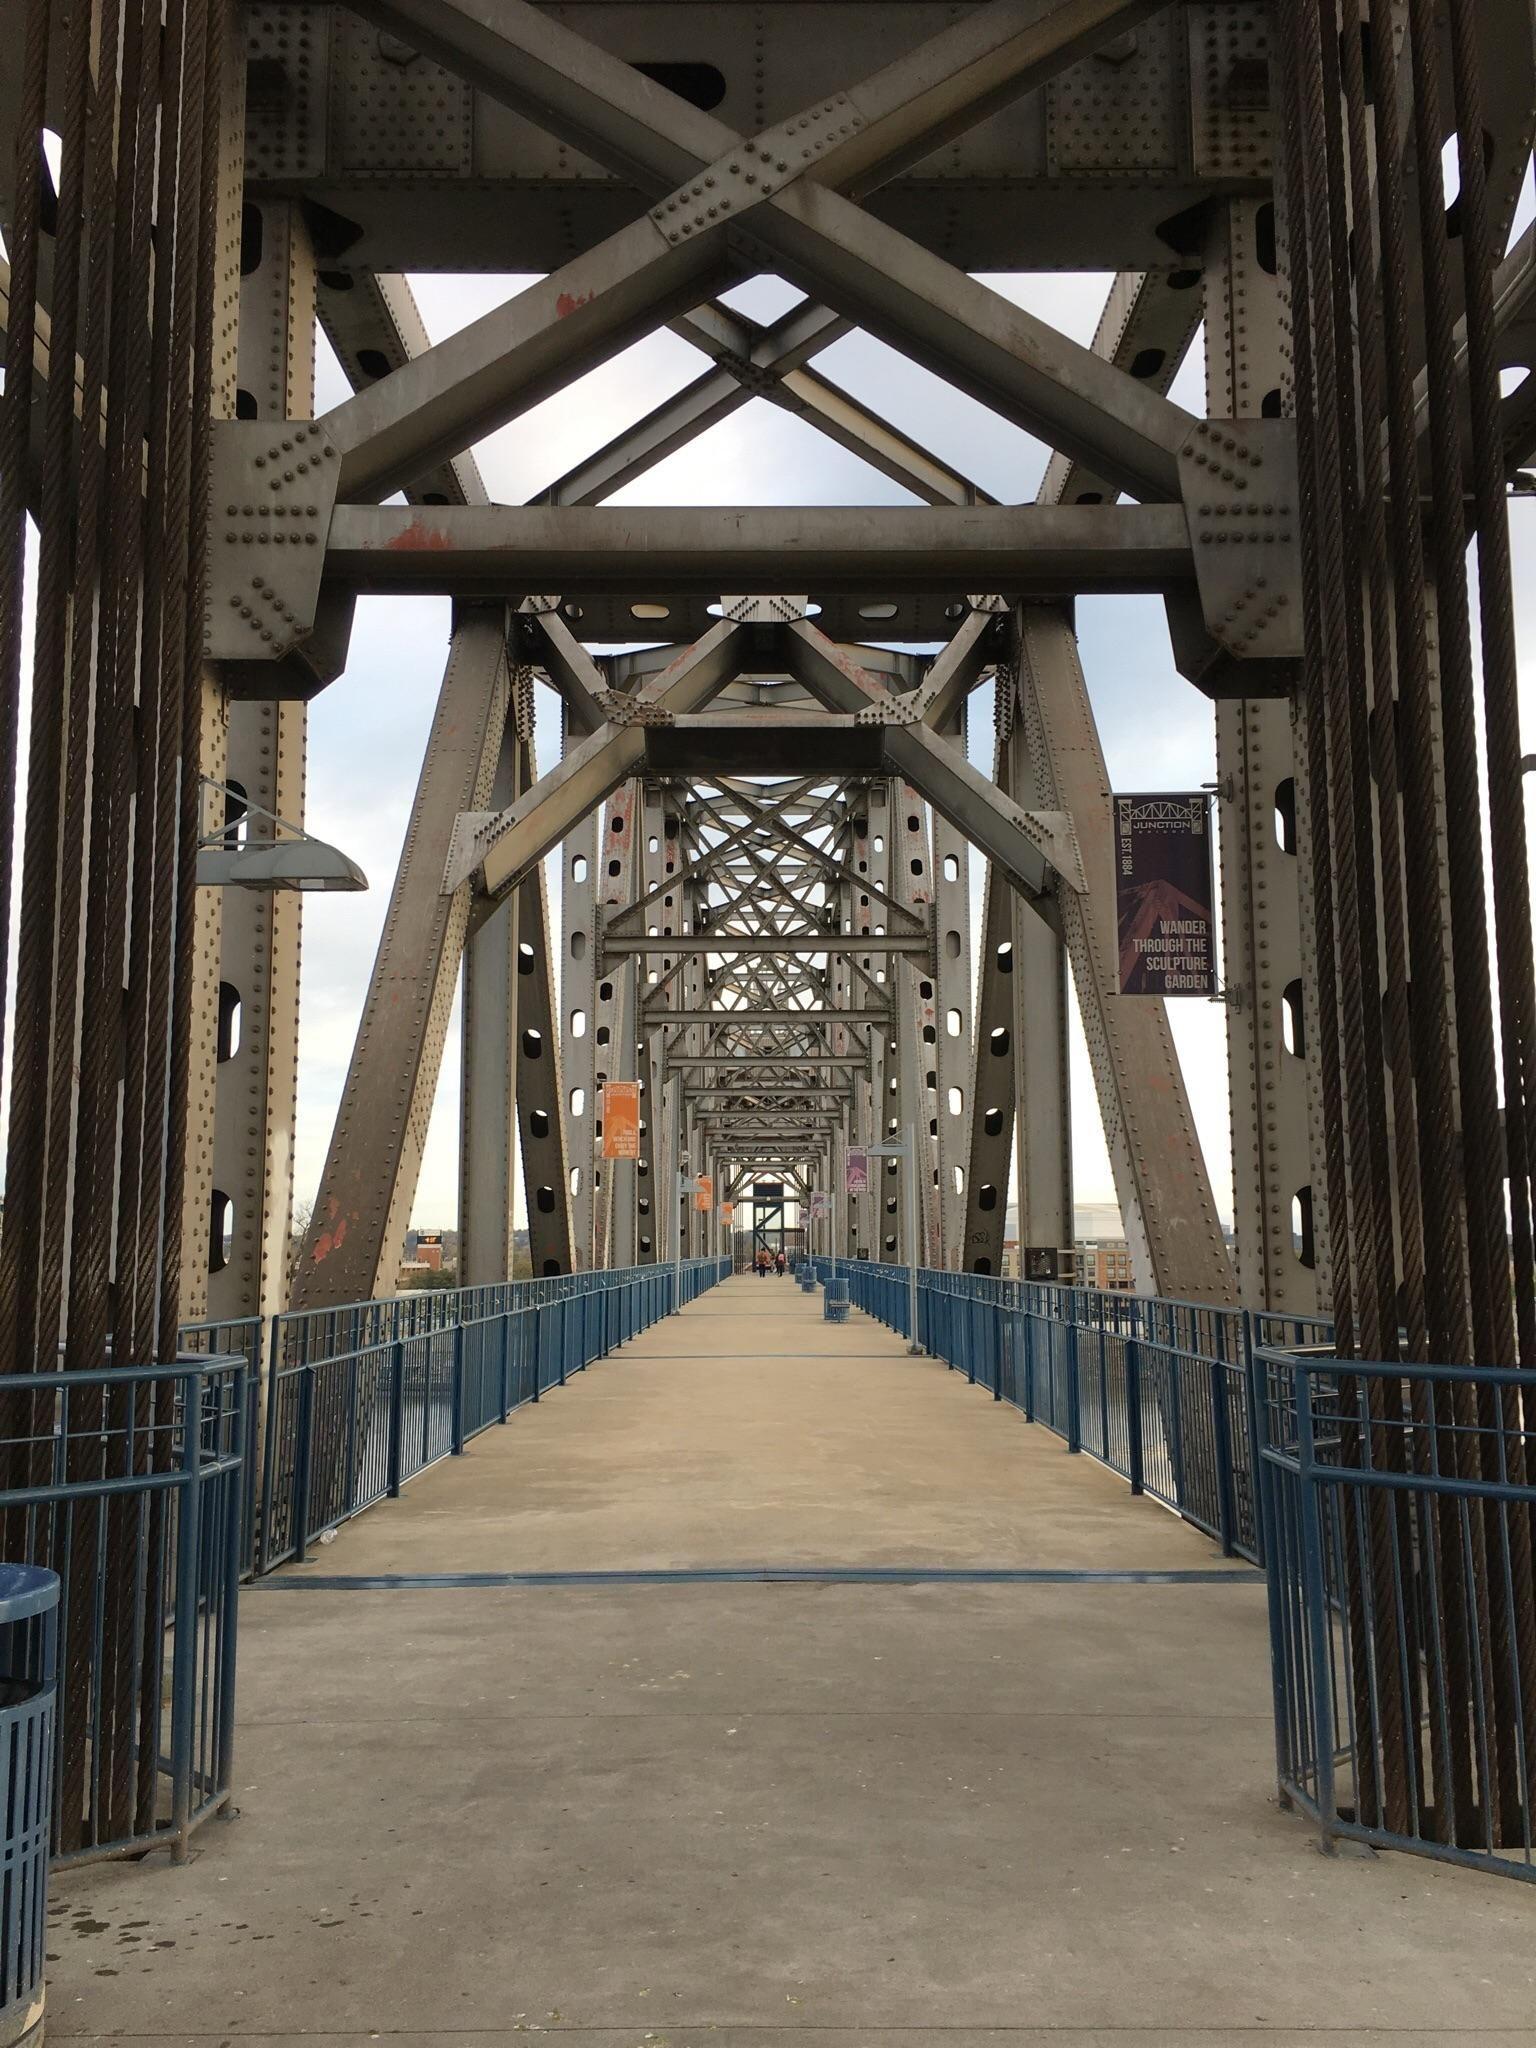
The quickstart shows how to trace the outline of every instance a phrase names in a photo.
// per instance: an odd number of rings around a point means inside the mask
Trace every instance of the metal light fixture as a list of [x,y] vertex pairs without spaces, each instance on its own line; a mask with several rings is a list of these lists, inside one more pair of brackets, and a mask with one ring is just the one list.
[[[239,787],[204,777],[203,793],[214,793],[225,798],[226,821],[216,830],[204,833],[198,841],[197,878],[198,886],[235,887],[264,891],[355,892],[368,889],[367,878],[359,866],[339,849],[251,801]],[[241,836],[240,828],[254,822],[263,830],[262,837]]]

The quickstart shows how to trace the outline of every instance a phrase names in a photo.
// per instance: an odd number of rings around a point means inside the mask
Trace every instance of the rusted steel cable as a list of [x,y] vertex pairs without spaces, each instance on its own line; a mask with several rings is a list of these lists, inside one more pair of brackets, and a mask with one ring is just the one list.
[[[1483,865],[1473,661],[1465,553],[1466,525],[1455,339],[1456,297],[1452,283],[1440,146],[1444,130],[1436,10],[1432,0],[1409,0],[1409,38],[1414,102],[1434,516],[1432,532],[1441,652],[1441,705],[1449,828],[1446,849],[1451,912],[1459,1092],[1462,1119],[1473,1363],[1513,1364],[1516,1337],[1509,1283]],[[1495,1773],[1508,1759],[1506,1726],[1519,1712],[1512,1667],[1514,1625],[1502,1570],[1489,1567],[1487,1516],[1473,1521],[1473,1603],[1488,1711],[1494,1726]],[[1454,1407],[1459,1474],[1496,1478],[1499,1410],[1484,1392],[1459,1389]],[[1489,1805],[1507,1803],[1495,1785],[1484,1788]]]
[[[1498,1235],[1496,1284],[1512,1292],[1520,1363],[1536,1364],[1536,1272],[1533,1268],[1531,1185],[1532,1094],[1536,1087],[1536,983],[1524,814],[1514,597],[1500,418],[1500,395],[1492,282],[1495,254],[1489,213],[1478,29],[1467,0],[1450,0],[1452,72],[1461,171],[1460,212],[1477,548],[1488,809],[1505,1101],[1506,1166],[1512,1227],[1512,1270],[1505,1271],[1503,1232]],[[1522,1820],[1529,1821],[1527,1775],[1536,1754],[1536,1586],[1533,1582],[1532,1519],[1526,1506],[1487,1509],[1489,1550],[1502,1554],[1502,1514],[1513,1524],[1508,1597],[1511,1606],[1519,1697],[1517,1722],[1501,1728],[1500,1787],[1506,1841],[1519,1839]],[[1521,1486],[1529,1474],[1520,1394],[1511,1388],[1489,1392],[1483,1403],[1485,1421],[1498,1418],[1498,1474]]]
[[[42,132],[45,118],[49,44],[48,0],[30,0],[25,25],[15,149],[15,182],[10,247],[10,301],[5,351],[5,387],[0,399],[0,933],[9,931],[12,888],[12,857],[16,772],[16,736],[20,725],[27,498],[37,316],[41,222]],[[0,1271],[0,1371],[14,1371],[24,1362],[17,1329],[16,1291]],[[5,1008],[9,948],[0,970],[0,1012]]]
[[[188,478],[189,523],[183,612],[182,745],[178,799],[178,864],[170,1070],[168,1076],[166,1209],[176,1226],[167,1230],[162,1300],[162,1337],[174,1334],[179,1313],[184,1251],[181,1221],[185,1181],[195,928],[196,850],[200,795],[207,563],[206,509],[210,458],[223,62],[229,27],[228,0],[190,0],[188,11],[188,72],[185,99],[190,127],[193,108],[202,108],[201,175],[197,190],[201,213],[197,245]],[[192,72],[201,26],[201,79],[195,92]]]
[[[14,986],[13,1057],[6,1185],[16,1214],[36,1218],[35,1234],[13,1232],[9,1246],[0,1241],[0,1361],[10,1372],[25,1373],[54,1362],[59,1316],[40,1331],[35,1307],[39,1276],[49,1254],[41,1193],[49,1141],[68,1143],[67,1119],[60,1134],[51,1133],[47,1116],[53,956],[56,939],[56,870],[60,855],[60,780],[66,719],[73,531],[75,362],[79,329],[82,217],[92,13],[83,6],[73,11],[63,38],[59,176],[50,331],[51,374],[44,403],[28,789],[18,921],[18,964]],[[5,1438],[16,1447],[8,1459],[7,1484],[23,1485],[44,1479],[48,1465],[38,1437],[42,1414],[34,1398],[13,1392],[4,1401]],[[24,1557],[30,1540],[24,1515],[4,1524],[5,1555]]]
[[[1355,1266],[1359,1348],[1367,1360],[1392,1357],[1398,1328],[1383,1061],[1363,577],[1360,547],[1360,423],[1356,397],[1351,246],[1339,56],[1342,31],[1337,0],[1305,0],[1297,72],[1308,145],[1304,174],[1311,250],[1315,413],[1307,424],[1317,467],[1317,527],[1324,630],[1322,678],[1336,879],[1335,911],[1348,1141],[1350,1256]],[[1397,1832],[1411,1827],[1407,1714],[1401,1679],[1402,1655],[1394,1587],[1397,1548],[1391,1503],[1373,1494],[1353,1503],[1362,1525],[1357,1548],[1370,1574],[1368,1629],[1376,1684],[1360,1701],[1367,1728],[1380,1727],[1380,1818]],[[1359,1426],[1369,1430],[1384,1410],[1382,1386],[1373,1379]]]
[[[117,92],[121,21],[121,0],[104,0],[98,19],[85,203],[89,248],[86,273],[87,343],[83,397],[84,418],[94,422],[110,414],[109,393]],[[105,626],[106,452],[100,432],[81,434],[71,675],[71,756],[68,773],[79,801],[77,819],[84,830],[95,712],[103,663],[103,635],[82,630],[93,617]],[[102,1512],[99,1503],[84,1501],[74,1510],[59,1722],[60,1846],[78,1846],[90,1836],[87,1806],[90,1678],[94,1655],[92,1574]],[[75,1307],[84,1290],[84,1275],[72,1268],[64,1362],[95,1366],[102,1361],[106,1330],[105,1287],[97,1305],[95,1347],[77,1340]],[[77,1144],[73,1192],[78,1222],[80,1198],[99,1162],[81,1158]],[[78,922],[79,860],[64,863],[60,903],[60,936],[73,873]],[[91,1476],[83,1440],[70,1446],[70,1477]],[[67,1033],[56,1033],[55,1054],[75,1061],[74,1017]],[[80,747],[75,749],[76,687],[84,719]],[[67,992],[72,1005],[79,1000],[74,979]]]
[[[162,455],[150,508],[160,535],[160,573],[146,580],[145,639],[154,636],[159,689],[159,734],[155,773],[152,896],[157,954],[148,994],[146,1104],[157,1131],[166,1113],[175,976],[177,849],[182,742],[192,352],[196,335],[197,244],[202,222],[202,105],[206,28],[201,18],[189,26],[187,0],[171,0],[166,14],[157,235],[169,259],[157,268],[154,319],[153,415]],[[141,1305],[150,1310],[149,1338],[163,1362],[176,1345],[179,1302],[166,1303],[160,1244],[181,1230],[182,1216],[165,1205],[169,1165],[164,1147],[155,1143],[151,1185],[143,1192],[138,1256]],[[148,1725],[159,1703],[163,1636],[153,1617],[146,1615],[141,1665],[140,1725]],[[154,1811],[158,1760],[142,1745],[138,1765],[138,1824],[147,1827]],[[167,1504],[158,1492],[149,1504],[148,1553],[155,1558],[166,1549]],[[141,1410],[152,1461],[166,1457],[157,1431],[169,1404],[148,1396]]]
[[[1398,750],[1393,600],[1387,517],[1384,336],[1362,32],[1357,20],[1344,22],[1338,43],[1346,119],[1354,282],[1354,319],[1361,422],[1361,536],[1370,648],[1370,762],[1374,777],[1383,952],[1383,1011],[1392,1081],[1392,1119],[1396,1150],[1394,1185],[1401,1264],[1400,1296],[1407,1357],[1427,1360],[1427,1322],[1414,1046],[1409,1014],[1409,963]],[[1416,1381],[1413,1394],[1416,1430],[1409,1432],[1399,1384],[1382,1385],[1376,1401],[1386,1423],[1379,1459],[1389,1470],[1406,1471],[1412,1454],[1421,1469],[1428,1469],[1427,1427],[1433,1420],[1431,1390]],[[1422,1817],[1424,1777],[1416,1730],[1419,1719],[1416,1680],[1421,1654],[1419,1605],[1405,1602],[1401,1626],[1402,1711],[1409,1744],[1415,1824]],[[1406,1494],[1394,1494],[1378,1505],[1392,1522],[1392,1558],[1398,1575],[1415,1575],[1414,1504]],[[1443,1782],[1451,1766],[1440,1717],[1430,1717],[1434,1783]]]
[[1362,565],[1369,609],[1369,753],[1376,786],[1376,823],[1380,875],[1384,1014],[1392,1083],[1392,1113],[1396,1152],[1395,1186],[1402,1274],[1401,1301],[1409,1358],[1427,1360],[1424,1254],[1414,1061],[1408,997],[1409,972],[1397,737],[1392,587],[1388,556],[1387,499],[1382,426],[1386,410],[1382,307],[1371,186],[1372,167],[1366,119],[1366,84],[1360,33],[1346,25],[1339,41],[1348,144],[1350,214],[1353,226],[1354,296],[1361,425],[1360,449]]
[[[119,210],[114,268],[118,299],[113,328],[123,340],[114,378],[112,460],[121,466],[111,565],[117,611],[114,635],[120,738],[112,797],[116,901],[121,910],[102,969],[109,988],[127,987],[118,1017],[115,1214],[118,1220],[112,1287],[113,1362],[128,1366],[149,1362],[136,1348],[133,1264],[122,1227],[135,1217],[142,1142],[143,1029],[135,1010],[134,985],[149,923],[133,887],[138,739],[158,710],[142,666],[140,623],[147,560],[143,483],[145,432],[149,417],[151,233],[155,179],[161,0],[133,0],[125,34],[119,147]],[[108,1579],[103,1619],[100,1688],[106,1830],[114,1839],[132,1831],[138,1640],[136,1586],[145,1502],[122,1494],[106,1504]],[[114,1476],[127,1476],[135,1467],[136,1391],[113,1387],[108,1402]]]
[[[1472,1352],[1460,1192],[1462,1174],[1448,981],[1450,951],[1436,826],[1443,808],[1437,768],[1438,703],[1430,661],[1432,599],[1427,591],[1413,366],[1416,345],[1410,299],[1414,273],[1407,226],[1393,0],[1371,0],[1375,192],[1381,251],[1379,286],[1384,327],[1390,491],[1389,505],[1402,784],[1405,810],[1404,865],[1408,896],[1420,1181],[1424,1218],[1427,1343],[1430,1358],[1469,1362]],[[1472,1698],[1467,1585],[1454,1500],[1440,1499],[1425,1550],[1424,1569],[1437,1577],[1440,1633],[1428,1648],[1449,1697]],[[1435,1762],[1435,1803],[1427,1824],[1440,1840],[1455,1841],[1477,1802],[1471,1736],[1465,1717],[1433,1718],[1429,1729]],[[1422,1443],[1421,1456],[1438,1457],[1441,1470],[1457,1470],[1453,1402],[1444,1388],[1415,1410],[1418,1421],[1439,1424],[1438,1444]],[[1438,1751],[1443,1733],[1451,1751],[1448,1761]]]

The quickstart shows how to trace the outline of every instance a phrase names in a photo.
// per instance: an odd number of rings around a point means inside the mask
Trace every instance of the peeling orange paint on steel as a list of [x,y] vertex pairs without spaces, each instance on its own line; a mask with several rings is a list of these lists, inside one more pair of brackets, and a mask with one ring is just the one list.
[[565,292],[559,294],[556,301],[556,309],[557,317],[562,319],[567,317],[581,307],[591,302],[595,295],[593,291],[589,291],[575,295]]
[[451,549],[452,543],[448,535],[432,524],[425,515],[418,515],[409,525],[387,542],[387,550],[399,552],[430,551],[445,551]]

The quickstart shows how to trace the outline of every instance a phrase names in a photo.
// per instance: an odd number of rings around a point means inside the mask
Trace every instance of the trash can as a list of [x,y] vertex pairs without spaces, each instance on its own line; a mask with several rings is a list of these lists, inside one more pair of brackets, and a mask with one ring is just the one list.
[[53,1805],[59,1580],[52,1571],[32,1566],[0,1565],[0,1756],[4,1763],[5,1836],[3,1848],[2,1947],[0,1951],[0,2048],[35,2048],[43,2041],[45,1924]]
[[850,1302],[849,1283],[842,1279],[828,1279],[824,1294],[824,1320],[834,1323],[845,1323],[848,1319]]

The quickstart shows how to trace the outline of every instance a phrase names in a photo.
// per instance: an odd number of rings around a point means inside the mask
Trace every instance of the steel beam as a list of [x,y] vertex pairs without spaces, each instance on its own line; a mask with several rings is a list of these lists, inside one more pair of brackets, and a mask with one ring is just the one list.
[[491,793],[507,714],[509,685],[505,615],[499,608],[462,610],[456,617],[448,663],[413,804],[412,821],[393,889],[313,1217],[294,1280],[294,1306],[311,1309],[391,1293],[419,1171],[470,913],[469,884],[445,894],[441,883],[455,824],[461,811],[483,809]]
[[[1317,1271],[1304,1263],[1293,1226],[1293,1201],[1307,1189],[1319,1211],[1324,1199],[1323,1134],[1315,1065],[1285,1042],[1288,1005],[1300,1024],[1304,973],[1301,876],[1296,828],[1298,757],[1291,704],[1282,698],[1221,701],[1216,708],[1222,926],[1238,1286],[1243,1301],[1277,1310],[1316,1311]],[[1205,336],[1207,386],[1214,409],[1235,418],[1273,410],[1290,374],[1283,280],[1258,260],[1258,205],[1235,200],[1212,211],[1206,243]],[[1292,820],[1288,843],[1281,836],[1283,817]]]
[[909,592],[1000,590],[1013,594],[1065,597],[1088,592],[1158,592],[1191,581],[1194,571],[1185,516],[1181,506],[858,508],[410,507],[339,505],[331,518],[325,561],[327,580],[349,591],[482,592],[513,598],[528,590],[621,591],[641,600],[658,592],[723,591],[776,594],[788,580],[812,593],[853,591],[876,599]]
[[[497,1285],[513,1278],[519,1110],[522,1105],[521,1033],[533,1020],[522,1017],[523,978],[519,975],[522,893],[516,890],[467,928],[464,939],[460,1022],[461,1070],[458,1179],[459,1279],[461,1285]],[[492,802],[511,803],[526,785],[527,758],[518,729],[517,697],[529,694],[527,682],[508,676],[508,697],[491,796]]]
[[634,695],[632,715],[623,699],[608,708],[635,716],[637,723],[607,723],[582,741],[514,805],[479,828],[455,862],[448,886],[478,872],[480,885],[489,896],[504,892],[641,766],[645,753],[644,713],[690,710],[707,701],[739,665],[738,627],[723,619],[697,644],[680,652],[670,668]]
[[[1198,329],[1203,309],[1201,267],[1189,262],[1176,270],[1120,274],[1112,286],[1093,341],[1093,352],[1156,392],[1167,395]],[[1038,496],[1041,504],[1113,503],[1118,494],[1118,484],[1059,450],[1052,454]]]
[[[403,12],[421,12],[425,42],[512,103],[672,196],[663,206],[328,414],[322,426],[341,499],[382,495],[512,416],[691,300],[719,256],[727,218],[750,212],[756,232],[790,262],[820,273],[832,297],[879,331],[895,310],[903,344],[956,375],[1063,449],[1094,456],[1139,496],[1173,498],[1180,492],[1177,457],[1192,424],[1184,413],[820,185],[789,181],[790,130],[749,143],[518,0],[424,6],[401,0]],[[888,143],[900,153],[922,144],[925,120],[947,135],[971,103],[986,108],[1076,47],[1084,22],[1131,17],[1139,8],[1061,0],[1042,39],[1038,11],[1024,1],[987,10],[993,43],[968,20],[940,34],[869,82],[871,112],[833,130],[822,109],[809,116],[815,146],[800,149],[824,177],[842,162],[852,177],[878,166]],[[713,207],[685,184],[702,174],[722,183]],[[913,105],[897,105],[898,80],[922,80]],[[742,161],[761,149],[764,171],[740,183]]]
[[[274,1315],[287,1305],[298,1068],[301,894],[233,889],[223,892],[219,961],[220,1044],[214,1107],[213,1183],[228,1207],[229,1253],[210,1245],[207,1311],[215,1319]],[[261,255],[241,276],[238,385],[242,407],[269,421],[308,417],[314,403],[315,257],[299,206],[272,200],[247,215],[247,244],[256,241]],[[302,827],[305,812],[306,706],[300,701],[238,702],[229,706],[225,782],[251,805]]]
[[[1052,874],[1060,875],[1070,888],[1082,887],[1081,868],[1069,814],[1058,810],[1025,812],[1005,798],[956,751],[921,724],[890,727],[884,740],[887,757],[968,841],[1004,867],[1017,888],[1034,897],[1043,893]],[[835,710],[866,710],[878,716],[885,693],[809,622],[799,622],[786,629],[792,671]]]
[[1113,827],[1107,775],[1071,628],[1064,616],[1050,608],[1022,607],[1019,616],[1020,691],[1029,749],[1052,799],[1071,811],[1089,884],[1083,893],[1060,891],[1056,899],[1073,974],[1138,1289],[1183,1299],[1231,1303],[1235,1298],[1232,1270],[1162,1001],[1119,994]]
[[964,1270],[997,1275],[1004,1273],[1005,1231],[1015,1110],[1013,892],[1000,872],[988,863],[984,886],[982,936],[970,1087],[969,1142],[962,1255]]
[[[325,332],[354,391],[366,389],[382,377],[429,350],[431,343],[407,278],[356,271],[326,269],[317,280],[317,311]],[[473,453],[462,452],[404,484],[410,502],[485,504],[486,492]]]
[[[516,973],[516,1107],[531,1265],[535,1277],[575,1270],[572,1197],[593,1175],[596,1160],[567,1151],[566,1092],[562,1081],[566,1035],[561,1029],[545,868],[540,862],[526,874],[516,890],[518,945]],[[531,719],[527,735],[519,740],[523,787],[534,780]]]
[[874,955],[907,954],[924,960],[931,954],[934,941],[930,931],[874,936],[826,931],[741,933],[713,925],[703,934],[637,934],[632,936],[603,934],[604,953],[661,956],[813,956],[849,953]]

